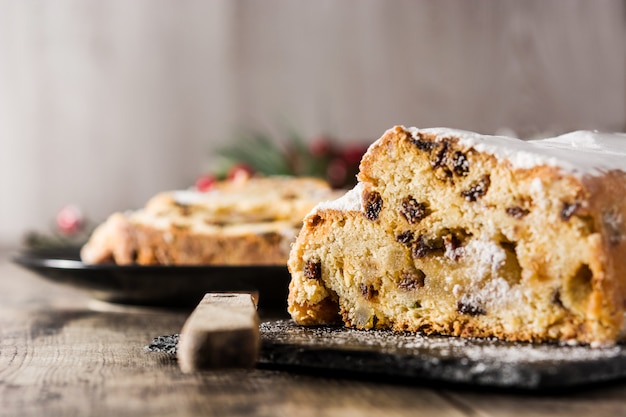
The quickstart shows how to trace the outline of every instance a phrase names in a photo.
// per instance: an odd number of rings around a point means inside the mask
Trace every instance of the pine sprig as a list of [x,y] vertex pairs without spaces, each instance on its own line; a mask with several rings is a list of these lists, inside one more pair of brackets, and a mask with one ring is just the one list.
[[216,164],[212,174],[219,178],[227,178],[233,167],[245,166],[258,173],[265,175],[277,175],[308,176],[326,179],[336,188],[346,188],[352,186],[356,181],[355,176],[358,171],[358,164],[362,155],[366,149],[366,144],[350,144],[343,147],[337,146],[330,137],[322,136],[309,140],[292,131],[284,142],[273,139],[268,135],[261,133],[249,133],[239,135],[233,143],[218,150]]
[[44,233],[36,231],[31,231],[26,233],[23,239],[23,243],[24,247],[30,250],[51,250],[58,249],[79,248],[86,243],[86,242],[96,226],[86,218],[77,206],[71,204],[65,206],[57,213],[54,224],[49,233]]
[[32,231],[25,234],[23,241],[23,245],[30,250],[45,250],[71,248],[80,248],[88,241],[89,233],[82,234],[79,236],[65,236],[55,231],[48,234]]
[[244,164],[256,171],[264,173],[267,175],[291,175],[291,168],[286,157],[286,150],[279,144],[264,134],[256,133],[239,137],[234,144],[223,148],[218,151],[219,157],[223,160],[222,164],[227,165]]

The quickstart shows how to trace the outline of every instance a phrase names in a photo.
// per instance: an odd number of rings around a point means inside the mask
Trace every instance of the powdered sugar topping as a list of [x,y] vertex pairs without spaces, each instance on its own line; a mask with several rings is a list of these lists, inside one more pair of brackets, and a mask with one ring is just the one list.
[[331,209],[329,210],[350,211],[362,211],[362,207],[361,196],[363,188],[363,184],[359,182],[356,186],[338,199],[319,203],[312,211],[312,213],[316,213],[317,211]]
[[505,250],[499,245],[488,239],[472,239],[463,249],[470,259],[476,259],[476,273],[471,275],[470,288],[453,288],[456,297],[462,294],[461,301],[469,305],[478,306],[482,306],[488,308],[499,306],[503,303],[515,303],[523,299],[519,285],[512,285],[501,275],[500,271],[506,262],[507,256]]
[[414,136],[421,132],[436,135],[438,139],[454,137],[459,139],[460,145],[493,155],[499,159],[509,161],[515,168],[531,168],[542,165],[554,166],[574,175],[600,175],[607,171],[616,170],[626,171],[626,133],[603,133],[592,131],[578,131],[552,138],[526,141],[510,137],[481,135],[476,133],[455,129],[439,128],[419,129],[413,127],[405,129]]

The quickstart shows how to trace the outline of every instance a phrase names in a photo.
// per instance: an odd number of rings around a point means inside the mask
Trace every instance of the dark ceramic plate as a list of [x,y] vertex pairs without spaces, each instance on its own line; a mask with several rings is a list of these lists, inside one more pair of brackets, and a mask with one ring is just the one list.
[[259,291],[259,308],[285,310],[290,276],[286,266],[145,266],[135,265],[123,266],[112,264],[88,265],[80,262],[78,249],[56,250],[26,251],[13,257],[14,262],[36,273],[47,280],[71,286],[85,291],[92,297],[102,301],[126,304],[177,307],[195,307],[206,292],[226,292]]

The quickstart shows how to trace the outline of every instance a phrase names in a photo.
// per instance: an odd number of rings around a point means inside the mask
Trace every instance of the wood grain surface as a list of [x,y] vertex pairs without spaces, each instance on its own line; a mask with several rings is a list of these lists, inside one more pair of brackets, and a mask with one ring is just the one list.
[[259,356],[260,342],[259,317],[257,313],[257,306],[251,294],[239,293],[207,293],[186,321],[180,333],[179,341],[176,348],[178,362],[182,371],[186,373],[202,370],[225,368],[255,368]]
[[523,395],[511,392],[464,389],[388,380],[359,380],[349,377],[331,377],[317,374],[300,374],[264,369],[206,371],[184,375],[170,355],[147,352],[143,348],[156,336],[179,332],[189,312],[107,305],[93,302],[74,289],[51,284],[11,263],[5,255],[0,257],[0,416],[196,416],[461,416],[518,416],[522,415],[615,416],[626,415],[626,382],[562,393]]

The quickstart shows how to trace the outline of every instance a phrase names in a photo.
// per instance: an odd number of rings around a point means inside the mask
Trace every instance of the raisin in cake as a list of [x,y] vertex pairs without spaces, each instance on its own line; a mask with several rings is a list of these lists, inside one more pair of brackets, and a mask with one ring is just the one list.
[[115,213],[97,228],[81,251],[82,260],[89,264],[113,261],[118,264],[166,264],[279,265],[287,263],[290,246],[301,227],[303,218],[318,202],[334,198],[336,194],[325,181],[311,178],[267,177],[218,182],[207,192],[192,190],[166,192],[156,195],[142,209],[127,213]]
[[480,135],[456,130],[394,127],[370,147],[360,163],[359,184],[339,200],[318,205],[304,220],[304,226],[292,249],[288,265],[292,275],[288,309],[296,323],[311,325],[343,322],[359,329],[380,328],[471,337],[494,337],[518,341],[568,341],[607,345],[623,338],[626,281],[626,135],[577,132],[550,139],[530,141]]

